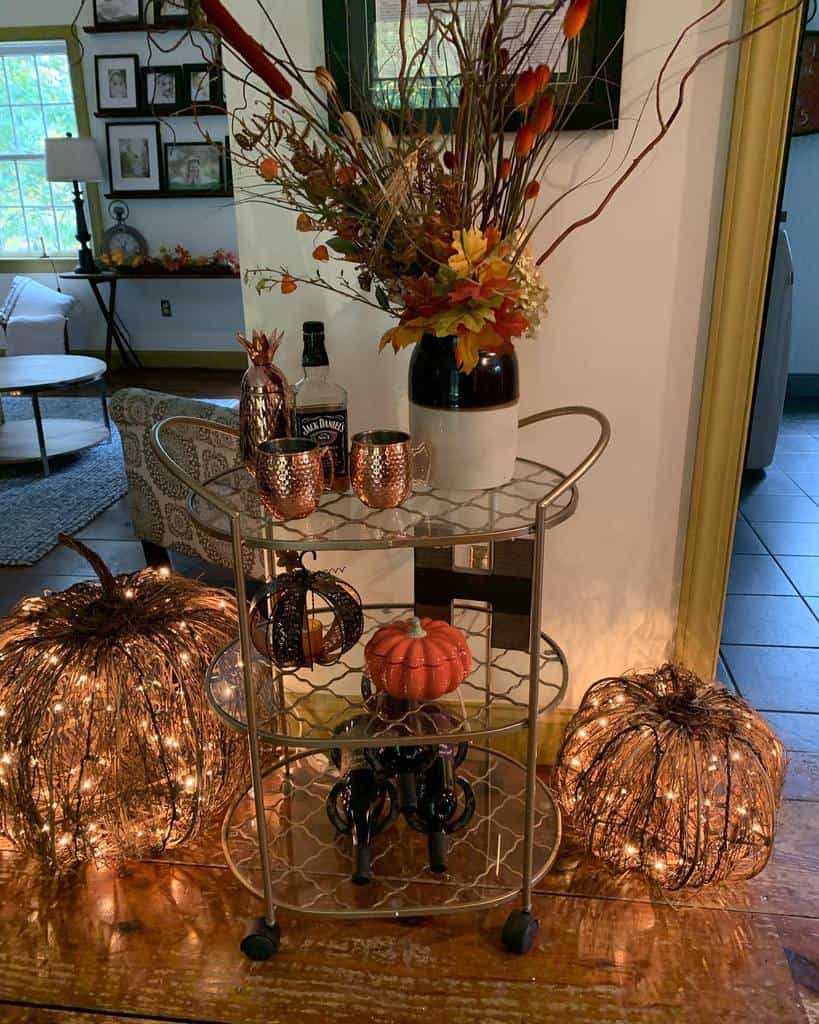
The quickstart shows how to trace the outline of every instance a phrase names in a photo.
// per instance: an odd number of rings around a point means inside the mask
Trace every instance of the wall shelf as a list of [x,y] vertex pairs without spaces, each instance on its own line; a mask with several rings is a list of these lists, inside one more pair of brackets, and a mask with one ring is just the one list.
[[171,31],[194,32],[205,34],[213,34],[211,30],[196,27],[192,24],[181,25],[147,25],[135,26],[111,24],[112,25],[93,25],[84,27],[84,33],[91,34],[132,33],[163,33]]
[[224,190],[204,192],[198,191],[186,191],[182,190],[176,191],[125,191],[105,193],[105,199],[120,199],[134,200],[141,199],[147,200],[162,199],[196,199],[233,198],[235,193],[231,190]]
[[166,113],[149,111],[104,113],[99,111],[94,114],[95,118],[110,120],[143,119],[147,117],[162,120],[169,118],[223,117],[227,115],[227,109],[207,104],[199,104],[196,111],[188,110]]

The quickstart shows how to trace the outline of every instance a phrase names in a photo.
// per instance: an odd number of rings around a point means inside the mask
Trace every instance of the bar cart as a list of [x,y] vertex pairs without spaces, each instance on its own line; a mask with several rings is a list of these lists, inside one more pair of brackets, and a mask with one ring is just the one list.
[[[240,945],[250,959],[265,960],[279,949],[278,909],[321,916],[410,918],[490,907],[520,896],[520,907],[509,914],[502,932],[503,946],[516,953],[530,950],[539,926],[532,913],[532,889],[555,861],[561,837],[561,812],[537,773],[538,720],[561,702],[568,684],[568,662],[556,642],[541,630],[545,533],[572,516],[578,505],[577,481],[599,460],[611,437],[607,419],[593,408],[566,407],[526,417],[519,429],[568,416],[590,417],[600,430],[593,448],[567,475],[530,460],[518,459],[512,482],[491,491],[453,492],[422,486],[397,509],[371,510],[350,493],[325,495],[318,509],[306,519],[277,522],[265,512],[250,473],[229,461],[238,450],[237,433],[228,427],[181,416],[156,424],[151,441],[162,464],[188,491],[188,509],[195,531],[232,553],[241,635],[215,658],[206,681],[209,701],[224,721],[249,736],[251,786],[229,807],[221,838],[228,865],[242,884],[264,901],[265,915],[256,919]],[[360,642],[332,666],[284,671],[275,667],[253,643],[248,608],[247,572],[274,580],[276,552],[339,552],[410,547],[414,552],[415,594],[406,603],[363,607],[364,632]],[[338,787],[350,758],[385,757],[398,748],[446,756],[457,778],[459,806],[439,864],[410,814],[397,814],[395,787],[386,779],[362,878],[349,874],[355,846],[339,826]],[[460,688],[443,699],[385,711],[366,678],[363,651],[368,638],[380,626],[415,614],[448,620],[466,635],[473,659],[472,671]],[[203,481],[183,466],[183,451],[210,441],[221,451],[201,460]],[[498,749],[516,731],[526,736],[525,759],[520,762]]]

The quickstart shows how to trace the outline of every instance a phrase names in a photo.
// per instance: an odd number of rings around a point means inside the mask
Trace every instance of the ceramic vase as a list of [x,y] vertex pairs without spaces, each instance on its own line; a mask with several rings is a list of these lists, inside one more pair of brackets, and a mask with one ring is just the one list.
[[481,352],[477,366],[469,375],[459,371],[455,357],[457,337],[439,338],[426,334],[414,348],[409,371],[410,427],[413,442],[426,444],[430,453],[430,483],[433,487],[454,490],[472,490],[496,488],[510,481],[514,473],[518,442],[519,377],[515,352],[503,353]]

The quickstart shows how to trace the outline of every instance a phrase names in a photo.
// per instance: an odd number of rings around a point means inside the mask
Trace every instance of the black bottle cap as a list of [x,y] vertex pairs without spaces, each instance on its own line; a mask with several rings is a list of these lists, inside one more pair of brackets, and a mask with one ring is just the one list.
[[319,321],[308,321],[303,324],[303,335],[304,345],[302,363],[303,367],[329,366],[329,361],[325,346],[325,336],[324,323]]

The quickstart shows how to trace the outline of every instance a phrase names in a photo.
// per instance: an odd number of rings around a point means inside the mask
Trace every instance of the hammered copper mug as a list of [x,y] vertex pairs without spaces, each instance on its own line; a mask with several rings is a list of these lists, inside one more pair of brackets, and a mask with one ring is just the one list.
[[280,520],[300,519],[310,515],[317,508],[323,493],[331,490],[334,482],[334,469],[331,449],[326,447],[321,448],[312,440],[294,438],[282,438],[264,441],[257,446],[256,481],[262,502],[273,517]]
[[[425,444],[413,445],[409,435],[401,431],[376,430],[356,434],[352,440],[350,463],[351,482],[354,491],[362,502],[369,507],[377,509],[393,508],[401,504],[412,492],[414,482],[426,482],[429,469],[429,450]],[[417,464],[420,457],[426,458],[426,471],[418,473]]]

